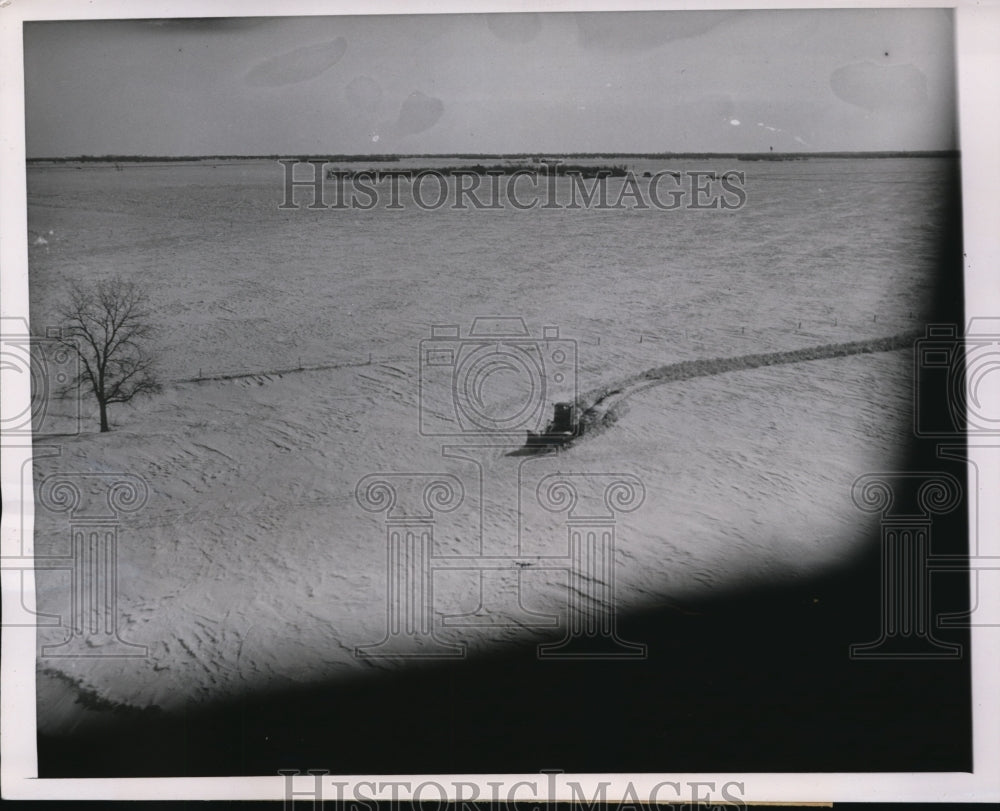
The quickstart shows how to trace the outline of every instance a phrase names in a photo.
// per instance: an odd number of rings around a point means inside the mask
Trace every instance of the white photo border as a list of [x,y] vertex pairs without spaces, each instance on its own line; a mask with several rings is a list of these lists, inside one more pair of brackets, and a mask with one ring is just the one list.
[[[664,10],[692,10],[689,1],[652,0],[611,3],[606,0],[492,0],[471,5],[461,0],[289,0],[279,5],[261,0],[93,0],[1,0],[0,5],[0,278],[0,315],[28,317],[28,280],[22,23],[32,20],[199,17],[278,17],[319,15]],[[576,781],[591,798],[602,782],[610,782],[607,799],[620,798],[627,783],[643,798],[660,781],[742,783],[745,802],[980,802],[1000,799],[1000,626],[971,628],[974,725],[972,773],[669,774],[558,775],[551,784],[545,775],[393,775],[389,780],[416,784],[432,778],[445,787],[476,782],[485,788],[488,780],[537,785],[539,794],[522,788],[519,801],[573,800],[567,781]],[[957,85],[964,221],[966,319],[1000,316],[1000,148],[1000,118],[995,91],[1000,74],[1000,1],[911,2],[883,0],[866,7],[890,8],[954,8],[957,43]],[[0,703],[0,776],[3,799],[196,799],[283,800],[287,785],[281,775],[215,778],[39,779],[35,739],[35,629],[28,627],[4,627]],[[31,458],[29,438],[21,445],[4,443],[0,471],[3,495],[2,554],[23,548],[30,555],[30,538],[21,539],[22,526],[30,537],[33,506],[18,499],[21,466]],[[698,9],[801,9],[804,4],[790,0],[716,0],[698,5]],[[993,455],[970,449],[987,493],[1000,491],[1000,468]],[[6,413],[21,413],[30,396],[26,386],[4,376],[1,405]],[[2,595],[4,615],[15,612],[22,594],[6,588]],[[348,794],[354,786],[380,778],[367,775],[336,778]],[[866,4],[828,1],[808,4],[809,8],[860,8]],[[313,778],[303,774],[294,785],[307,795]],[[33,602],[31,571],[25,574],[25,601]],[[981,527],[996,536],[1000,527]]]

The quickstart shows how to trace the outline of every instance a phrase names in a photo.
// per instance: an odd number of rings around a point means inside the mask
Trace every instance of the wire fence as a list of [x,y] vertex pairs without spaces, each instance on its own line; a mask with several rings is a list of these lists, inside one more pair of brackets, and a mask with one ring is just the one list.
[[284,375],[288,374],[365,367],[411,361],[416,362],[416,357],[392,356],[385,356],[368,353],[365,357],[354,360],[343,359],[334,361],[328,359],[319,361],[305,361],[301,358],[280,367],[262,368],[252,368],[248,367],[224,369],[207,369],[201,366],[195,376],[169,378],[167,382],[175,384],[226,381]]

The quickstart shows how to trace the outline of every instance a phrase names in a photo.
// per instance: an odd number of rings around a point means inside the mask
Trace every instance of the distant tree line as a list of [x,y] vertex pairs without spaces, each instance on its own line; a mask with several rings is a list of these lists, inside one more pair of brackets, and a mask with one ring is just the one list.
[[514,163],[489,165],[477,164],[469,166],[448,166],[432,168],[408,168],[381,170],[361,170],[332,169],[327,172],[327,178],[348,178],[360,175],[371,175],[375,181],[388,177],[405,177],[410,178],[423,173],[445,176],[474,175],[550,174],[559,176],[568,175],[577,175],[587,178],[624,177],[628,175],[628,168],[624,165],[601,166],[557,163]]
[[28,163],[118,163],[268,160],[286,160],[340,162],[397,162],[402,159],[511,160],[543,162],[572,159],[579,160],[605,160],[625,158],[633,160],[720,159],[768,159],[851,158],[897,158],[956,157],[960,154],[958,150],[916,150],[912,151],[856,151],[798,152],[686,152],[628,153],[566,153],[557,155],[541,153],[430,153],[408,154],[326,154],[295,155],[281,154],[253,155],[201,155],[179,156],[127,155],[88,155],[61,157],[35,157],[26,159]]

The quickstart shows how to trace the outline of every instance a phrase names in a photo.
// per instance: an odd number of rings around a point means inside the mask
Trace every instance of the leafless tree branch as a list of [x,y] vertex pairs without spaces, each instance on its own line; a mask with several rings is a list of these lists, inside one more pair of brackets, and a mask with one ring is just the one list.
[[75,352],[81,362],[81,371],[69,387],[88,386],[97,400],[100,412],[100,431],[109,431],[108,406],[117,403],[128,403],[138,396],[152,394],[162,390],[156,372],[156,359],[147,345],[154,331],[151,321],[152,313],[146,292],[134,282],[115,277],[88,285],[73,285],[68,292],[66,304],[58,311],[65,325],[59,339],[60,343]]

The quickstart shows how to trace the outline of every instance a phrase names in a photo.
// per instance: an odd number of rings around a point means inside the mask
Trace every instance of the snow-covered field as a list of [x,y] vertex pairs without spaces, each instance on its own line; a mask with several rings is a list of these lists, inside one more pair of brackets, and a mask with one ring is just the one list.
[[[420,345],[435,324],[470,325],[477,316],[521,316],[535,337],[549,324],[577,344],[579,392],[606,388],[665,364],[786,351],[917,331],[930,289],[941,214],[937,192],[951,169],[946,160],[911,159],[756,163],[707,167],[746,170],[747,206],[739,211],[372,211],[281,211],[281,167],[270,164],[29,170],[29,230],[31,294],[33,328],[51,325],[64,284],[116,273],[144,281],[156,306],[164,392],[112,413],[113,432],[100,435],[91,417],[80,435],[51,440],[62,452],[36,460],[35,485],[54,473],[132,474],[144,480],[150,495],[141,510],[120,519],[118,549],[118,630],[123,639],[148,648],[147,658],[40,658],[39,729],[66,732],[89,714],[57,695],[68,681],[112,704],[173,709],[253,690],[329,679],[365,668],[405,666],[405,661],[357,658],[354,650],[386,635],[386,514],[365,511],[355,495],[359,480],[372,473],[448,473],[461,481],[466,498],[460,509],[436,517],[433,551],[439,556],[521,555],[527,564],[488,581],[482,592],[492,605],[515,605],[518,577],[522,607],[566,620],[567,572],[538,566],[536,557],[566,555],[566,514],[544,510],[535,494],[538,483],[548,474],[631,474],[646,491],[641,507],[616,517],[615,604],[624,609],[688,599],[730,587],[799,577],[849,559],[872,526],[850,501],[851,482],[862,473],[893,468],[907,434],[913,354],[906,349],[733,371],[624,391],[615,424],[556,455],[508,456],[511,447],[443,452],[477,440],[420,435]],[[452,569],[434,574],[436,635],[477,650],[534,635],[521,618],[493,611],[493,626],[447,626],[442,619],[476,612],[481,594],[479,573]],[[69,519],[42,509],[35,520],[39,554],[67,554]],[[39,610],[67,614],[69,574],[39,573]],[[425,407],[446,408],[450,390],[425,388]],[[67,632],[41,628],[39,644],[57,644]]]

